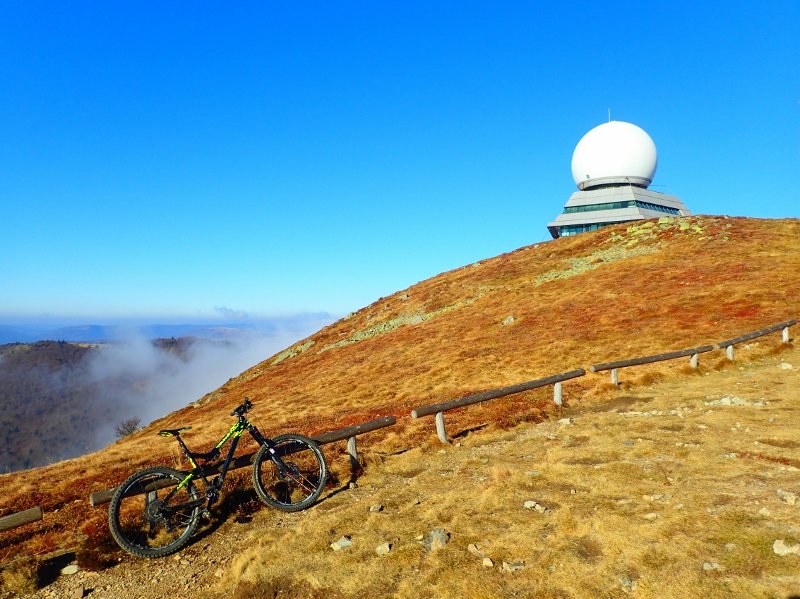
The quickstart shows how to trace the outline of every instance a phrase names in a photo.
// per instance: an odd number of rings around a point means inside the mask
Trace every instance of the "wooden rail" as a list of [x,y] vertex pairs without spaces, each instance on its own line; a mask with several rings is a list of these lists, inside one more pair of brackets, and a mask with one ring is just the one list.
[[[310,437],[319,444],[323,445],[338,441],[347,439],[347,452],[353,465],[357,464],[358,458],[356,443],[356,436],[394,425],[397,421],[393,415]],[[89,495],[90,505],[95,506],[109,503],[116,489],[112,488],[93,492]],[[235,457],[229,466],[229,470],[246,467],[251,465],[255,456],[255,452]],[[220,462],[206,471],[208,475],[213,475],[218,473],[222,465]],[[147,490],[142,489],[142,493]]]
[[734,360],[733,346],[737,344],[770,334],[782,330],[782,340],[785,344],[789,342],[789,327],[797,324],[798,320],[794,319],[764,328],[735,338],[720,342],[715,345],[715,349],[726,349],[726,353],[729,360]]
[[611,362],[596,364],[589,366],[589,371],[594,373],[602,371],[611,370],[611,382],[618,385],[618,369],[633,366],[675,359],[691,355],[690,364],[693,368],[697,368],[699,363],[698,358],[699,354],[713,351],[715,347],[710,345],[681,350],[659,354],[629,359]]
[[8,530],[31,523],[38,521],[43,519],[43,513],[41,507],[37,506],[26,510],[8,515],[0,518],[0,532]]
[[442,443],[449,444],[444,425],[443,413],[446,411],[529,390],[551,385],[555,385],[554,394],[554,400],[557,405],[561,405],[561,388],[560,384],[564,381],[583,376],[586,374],[584,369],[577,369],[571,371],[513,385],[493,390],[489,390],[461,398],[440,403],[416,408],[411,413],[413,419],[435,414],[438,437]]

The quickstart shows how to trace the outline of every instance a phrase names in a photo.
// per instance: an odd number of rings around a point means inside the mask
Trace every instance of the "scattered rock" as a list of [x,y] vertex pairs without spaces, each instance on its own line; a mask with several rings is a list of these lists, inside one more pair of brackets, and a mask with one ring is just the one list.
[[728,543],[725,545],[725,549],[728,551],[733,551],[737,549],[739,547],[734,543]]
[[75,588],[71,595],[71,599],[83,599],[83,598],[85,594],[85,587],[82,585],[80,585],[76,588]]
[[526,471],[526,475],[533,477],[536,477],[541,476],[541,471],[536,470]]
[[783,539],[779,539],[774,541],[773,546],[773,552],[779,556],[796,555],[800,555],[800,544],[795,545],[791,546],[787,545]]
[[620,583],[623,587],[631,590],[635,590],[637,586],[637,583],[627,576],[624,575],[619,578]]
[[703,570],[706,571],[721,571],[722,567],[719,563],[715,562],[704,562],[703,566]]
[[642,517],[646,520],[651,521],[655,521],[659,516],[659,514],[655,512],[651,512],[646,514]]
[[374,505],[370,506],[369,511],[372,512],[382,512],[384,508],[384,506],[379,504]]
[[705,402],[705,405],[712,406],[763,406],[766,404],[762,401],[751,401],[734,396],[725,396],[720,399],[715,401]]
[[558,423],[562,425],[568,425],[574,422],[572,418],[561,418],[563,419],[559,419]]
[[630,440],[625,440],[624,442],[623,440],[623,445],[627,446],[629,447],[634,445],[634,442]]
[[509,314],[502,322],[502,326],[507,326],[514,323],[516,321],[515,320],[514,316],[510,315]]
[[543,514],[548,512],[549,509],[535,501],[531,500],[528,500],[523,503],[523,507],[527,509],[531,509]]
[[375,551],[377,555],[382,556],[389,554],[392,548],[392,543],[385,542],[377,547]]
[[484,555],[482,551],[481,553],[479,546],[476,544],[469,544],[467,548],[467,549],[470,553],[479,557],[483,557]]
[[222,578],[224,575],[224,570],[221,568],[217,568],[214,573],[214,576],[217,578]]
[[521,560],[516,560],[518,561],[510,562],[502,561],[502,567],[503,571],[511,572],[516,571],[522,570],[525,566],[525,562]]
[[787,504],[793,506],[798,504],[798,498],[796,494],[785,491],[778,489],[777,494],[780,500]]
[[352,544],[351,538],[348,536],[343,536],[343,537],[331,544],[330,546],[334,551],[338,551],[350,547]]
[[484,567],[488,567],[490,568],[494,566],[493,562],[490,558],[486,557],[482,559],[482,564]]
[[790,370],[794,368],[793,367],[791,363],[782,362],[776,366],[778,367],[778,368],[786,370]]
[[766,507],[762,507],[758,512],[758,516],[759,515],[766,517],[770,517],[771,513]]
[[72,575],[77,574],[79,570],[79,566],[75,564],[71,564],[61,569],[60,573],[63,575]]
[[429,534],[425,536],[423,543],[428,551],[436,551],[445,547],[450,538],[450,534],[445,530],[438,528],[433,528]]

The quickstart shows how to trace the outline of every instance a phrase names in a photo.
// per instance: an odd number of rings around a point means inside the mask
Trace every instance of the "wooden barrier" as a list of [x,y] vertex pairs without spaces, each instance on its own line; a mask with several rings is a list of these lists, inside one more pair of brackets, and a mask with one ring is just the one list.
[[782,342],[789,343],[789,327],[797,324],[798,320],[794,319],[764,328],[735,338],[720,342],[715,345],[715,349],[726,349],[727,359],[734,360],[734,353],[733,346],[740,343],[773,333],[782,330]]
[[[396,421],[395,416],[388,416],[371,421],[310,437],[321,446],[334,442],[347,439],[347,451],[352,465],[357,464],[358,457],[356,445],[356,436],[394,425]],[[91,505],[96,506],[109,503],[116,489],[112,488],[90,493],[89,500]],[[229,470],[246,467],[251,465],[255,456],[255,452],[235,457],[229,466]],[[207,470],[207,475],[213,475],[218,473],[223,463],[219,463]]]
[[37,506],[26,510],[8,515],[0,518],[0,532],[8,530],[31,523],[42,520],[43,518],[43,513],[41,507]]
[[618,374],[618,370],[621,368],[675,359],[683,357],[690,356],[690,364],[693,368],[697,368],[699,363],[698,356],[702,353],[706,353],[714,350],[715,346],[709,345],[699,347],[636,358],[592,365],[588,368],[590,372],[597,372],[611,370],[611,382],[615,385],[619,383]]
[[555,385],[554,394],[554,401],[557,405],[561,405],[561,382],[586,375],[584,369],[577,369],[568,372],[554,375],[544,378],[525,382],[501,388],[482,392],[461,398],[440,403],[416,408],[411,413],[411,417],[418,418],[435,414],[436,420],[437,435],[442,443],[449,444],[444,425],[444,412],[450,410],[529,390],[551,385]]

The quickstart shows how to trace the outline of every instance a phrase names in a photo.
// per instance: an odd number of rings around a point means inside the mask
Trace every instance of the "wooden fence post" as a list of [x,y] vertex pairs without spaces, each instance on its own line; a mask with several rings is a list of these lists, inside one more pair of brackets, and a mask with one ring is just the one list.
[[444,419],[444,412],[437,412],[435,416],[436,427],[438,436],[440,441],[444,444],[450,444],[449,440],[446,433]]
[[359,467],[358,455],[356,443],[356,436],[348,437],[347,446],[347,451],[351,463],[351,467],[355,468]]

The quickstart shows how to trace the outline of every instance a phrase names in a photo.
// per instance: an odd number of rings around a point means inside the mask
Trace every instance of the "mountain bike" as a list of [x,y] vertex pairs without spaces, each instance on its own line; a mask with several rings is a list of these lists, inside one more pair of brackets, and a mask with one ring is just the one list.
[[[262,435],[245,415],[252,407],[251,401],[247,398],[230,414],[238,420],[209,452],[194,452],[189,450],[179,433],[192,427],[161,430],[158,435],[175,438],[192,468],[187,472],[164,466],[155,466],[136,472],[117,487],[110,503],[108,520],[112,536],[123,549],[136,556],[150,558],[163,557],[179,550],[186,545],[197,528],[201,516],[210,517],[210,508],[218,499],[240,437],[246,430],[260,446],[253,459],[252,482],[258,497],[269,506],[285,512],[293,512],[308,508],[319,498],[326,481],[328,469],[323,453],[313,440],[296,433],[281,434],[270,439]],[[231,439],[225,460],[220,463],[221,448]],[[198,481],[202,481],[202,490],[198,489]]]

